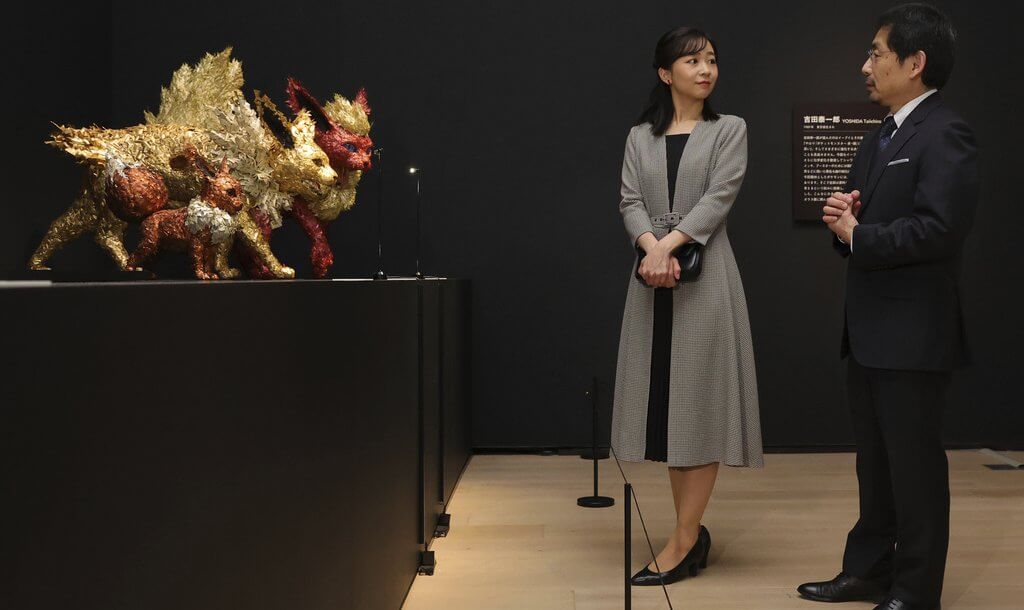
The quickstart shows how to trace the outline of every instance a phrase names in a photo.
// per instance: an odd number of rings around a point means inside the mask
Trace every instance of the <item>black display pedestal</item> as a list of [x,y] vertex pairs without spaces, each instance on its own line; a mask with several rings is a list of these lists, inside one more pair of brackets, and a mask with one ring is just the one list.
[[469,454],[468,330],[468,281],[394,279],[387,281],[162,282],[33,285],[0,283],[4,344],[0,366],[0,445],[6,491],[0,528],[5,558],[0,584],[0,608],[103,610],[327,608],[394,609],[401,605]]

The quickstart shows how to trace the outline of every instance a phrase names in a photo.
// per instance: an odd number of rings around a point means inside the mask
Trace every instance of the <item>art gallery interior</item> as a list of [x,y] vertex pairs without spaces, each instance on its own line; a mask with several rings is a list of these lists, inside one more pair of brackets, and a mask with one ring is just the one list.
[[[405,610],[804,609],[817,607],[796,586],[840,572],[848,533],[860,515],[857,446],[842,347],[849,259],[837,256],[815,187],[813,137],[846,116],[848,155],[825,159],[844,179],[861,140],[877,136],[888,110],[866,96],[862,68],[880,15],[897,2],[638,3],[182,2],[29,4],[9,8],[5,43],[4,218],[0,225],[2,521],[0,608],[102,610],[225,609]],[[660,35],[682,25],[714,33],[714,109],[745,124],[745,175],[728,212],[728,236],[749,314],[750,368],[760,420],[752,425],[764,468],[723,462],[701,522],[712,535],[705,566],[677,584],[638,587],[630,578],[667,545],[681,510],[664,462],[622,459],[624,383],[626,319],[637,302],[656,308],[621,209],[634,126],[658,74],[650,60]],[[1020,245],[1021,42],[1007,4],[934,1],[957,27],[956,62],[940,99],[970,126],[977,143],[976,213],[956,259],[957,305],[971,362],[952,371],[939,412],[949,475],[950,509],[942,608],[962,610],[1017,610],[1024,590],[1024,407],[1017,382],[1024,367],[1024,268]],[[679,283],[675,303],[720,268],[702,243],[708,261],[695,283]],[[690,329],[675,327],[672,359],[712,359],[677,347]],[[868,273],[867,287],[888,285],[885,263]],[[669,429],[700,437],[671,410]],[[902,308],[914,299],[889,295]]]

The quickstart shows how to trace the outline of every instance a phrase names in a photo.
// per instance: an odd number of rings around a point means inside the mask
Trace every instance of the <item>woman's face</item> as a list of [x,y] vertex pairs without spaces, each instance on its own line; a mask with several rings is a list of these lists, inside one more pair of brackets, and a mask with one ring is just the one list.
[[695,54],[681,56],[671,65],[671,70],[659,69],[659,75],[663,82],[667,83],[676,93],[689,98],[702,100],[707,98],[712,92],[717,81],[718,73],[717,61],[713,47],[708,43],[705,48]]

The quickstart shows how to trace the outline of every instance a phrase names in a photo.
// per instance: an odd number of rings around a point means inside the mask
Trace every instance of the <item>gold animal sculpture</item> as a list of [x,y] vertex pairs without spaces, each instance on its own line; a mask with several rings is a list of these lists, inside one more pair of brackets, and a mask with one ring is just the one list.
[[[69,208],[54,221],[30,259],[29,268],[43,270],[52,254],[76,238],[90,232],[121,269],[131,268],[123,240],[127,223],[115,214],[108,203],[106,178],[108,158],[154,170],[165,182],[172,207],[182,207],[201,194],[202,180],[188,168],[173,168],[171,160],[183,150],[193,148],[204,158],[224,158],[244,189],[248,203],[235,217],[237,224],[236,238],[255,254],[275,278],[294,277],[294,270],[278,262],[250,213],[251,208],[284,210],[296,196],[315,203],[338,197],[335,186],[338,177],[324,151],[314,142],[315,122],[306,110],[282,125],[285,142],[276,137],[264,118],[249,105],[241,92],[242,79],[240,62],[230,59],[230,48],[216,55],[208,55],[194,68],[185,65],[174,74],[170,87],[163,90],[159,115],[146,114],[147,123],[122,129],[58,127],[48,143],[70,154],[86,168],[82,190]],[[223,277],[234,277],[238,271],[228,268],[226,255],[217,256],[217,273]]]
[[[292,128],[301,128],[306,139],[311,119],[313,127],[313,141],[327,156],[337,175],[334,184],[318,193],[299,193],[288,196],[278,190],[254,183],[247,185],[255,200],[249,214],[257,223],[266,244],[270,244],[272,230],[279,228],[288,216],[295,219],[311,241],[310,257],[314,278],[325,277],[334,261],[327,235],[328,224],[355,204],[356,189],[364,172],[371,167],[372,142],[369,137],[371,110],[364,90],[360,90],[352,101],[337,94],[324,106],[295,79],[289,77],[286,90],[287,105],[293,112],[292,119],[285,116],[267,96],[256,90],[254,98],[256,113],[263,125],[280,134],[280,139],[288,144]],[[219,133],[224,132],[224,112],[216,110],[243,96],[240,63],[230,59],[230,48],[221,53],[204,57],[195,67],[183,66],[175,73],[170,86],[162,91],[159,115],[146,114],[147,123],[199,125]],[[235,153],[228,156],[232,167],[246,167],[251,169],[241,175],[244,183],[246,175],[257,175],[261,147],[253,145],[253,138],[237,137],[224,146]],[[251,278],[271,278],[275,275],[243,241],[233,248]],[[248,122],[241,126],[232,125],[228,132],[246,134]]]

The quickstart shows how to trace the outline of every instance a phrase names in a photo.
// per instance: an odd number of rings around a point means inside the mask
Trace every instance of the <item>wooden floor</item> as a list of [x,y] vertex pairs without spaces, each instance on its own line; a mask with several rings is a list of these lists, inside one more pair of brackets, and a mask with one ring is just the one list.
[[[452,527],[448,537],[434,540],[437,564],[434,576],[417,576],[404,606],[405,610],[575,610],[623,609],[623,484],[613,461],[601,461],[601,491],[616,498],[614,508],[579,509],[576,498],[590,493],[591,463],[577,457],[553,456],[482,455],[473,457],[449,506]],[[802,581],[831,578],[839,571],[845,535],[857,516],[856,485],[853,454],[768,454],[765,470],[723,469],[704,521],[713,537],[710,567],[696,578],[668,586],[674,608],[707,610],[840,609],[872,609],[872,603],[853,603],[834,606],[799,599],[793,588]],[[943,600],[944,610],[1019,610],[1024,608],[1024,471],[992,471],[982,466],[995,460],[976,451],[949,452],[952,495],[951,539]],[[673,525],[674,514],[665,467],[652,463],[622,465],[633,485],[657,551]],[[660,588],[633,588],[633,609],[642,610],[668,608]],[[639,569],[651,558],[634,511],[632,569]]]

